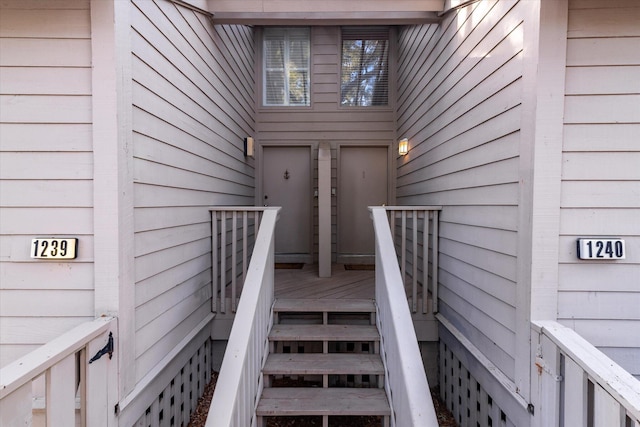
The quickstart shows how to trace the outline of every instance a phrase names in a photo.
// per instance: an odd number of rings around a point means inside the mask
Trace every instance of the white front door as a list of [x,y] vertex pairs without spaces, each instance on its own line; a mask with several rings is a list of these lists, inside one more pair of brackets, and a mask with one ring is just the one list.
[[303,146],[283,147],[275,147],[263,146],[263,181],[262,201],[265,206],[278,206],[282,207],[276,229],[275,249],[276,257],[276,262],[299,262],[310,263],[312,259],[312,227],[312,194],[311,163],[311,148]]

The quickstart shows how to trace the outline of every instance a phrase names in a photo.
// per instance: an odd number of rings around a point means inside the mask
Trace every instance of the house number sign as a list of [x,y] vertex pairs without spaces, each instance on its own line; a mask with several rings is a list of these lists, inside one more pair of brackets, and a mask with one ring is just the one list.
[[31,258],[42,259],[75,259],[77,255],[77,238],[38,238],[32,239],[31,250]]
[[625,259],[625,240],[612,238],[608,239],[594,239],[584,238],[582,239],[578,239],[578,255],[579,259],[596,260],[606,260]]

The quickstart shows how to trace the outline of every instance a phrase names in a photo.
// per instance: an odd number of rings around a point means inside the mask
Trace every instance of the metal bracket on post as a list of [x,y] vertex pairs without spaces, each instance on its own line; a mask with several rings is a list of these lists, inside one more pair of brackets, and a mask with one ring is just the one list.
[[96,355],[89,360],[89,364],[90,364],[99,359],[104,355],[107,354],[109,355],[109,359],[111,359],[113,354],[114,346],[113,334],[110,331],[107,344],[100,350],[96,353]]
[[539,376],[540,375],[541,375],[543,371],[549,374],[556,382],[560,382],[564,380],[562,375],[558,375],[554,372],[546,365],[545,361],[542,357],[538,356],[537,355],[535,362],[535,364],[538,369]]

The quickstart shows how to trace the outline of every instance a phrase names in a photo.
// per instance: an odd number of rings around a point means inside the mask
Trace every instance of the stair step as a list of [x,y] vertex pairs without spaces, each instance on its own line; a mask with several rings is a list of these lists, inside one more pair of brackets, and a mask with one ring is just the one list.
[[294,353],[284,354],[276,353],[269,355],[263,370],[263,374],[272,375],[342,375],[346,374],[361,375],[382,375],[384,372],[384,368],[379,354],[361,354],[339,353],[321,354],[323,353]]
[[274,324],[268,339],[271,341],[379,341],[380,339],[376,326],[370,325],[343,325],[339,324],[323,325]]
[[317,415],[360,416],[389,416],[391,412],[384,389],[372,388],[265,388],[256,410],[257,416],[294,416]]
[[276,299],[274,306],[274,312],[326,312],[375,313],[375,305],[373,300],[369,299]]

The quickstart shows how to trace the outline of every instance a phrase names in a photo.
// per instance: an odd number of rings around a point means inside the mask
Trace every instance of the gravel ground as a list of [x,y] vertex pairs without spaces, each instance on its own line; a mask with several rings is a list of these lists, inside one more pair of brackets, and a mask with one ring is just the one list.
[[[218,374],[214,372],[211,381],[206,387],[203,396],[199,399],[197,407],[187,427],[204,427],[206,422],[208,411],[218,377]],[[268,427],[307,427],[322,426],[321,417],[278,417],[268,420]],[[338,427],[377,427],[381,425],[380,421],[378,417],[347,417],[343,419],[334,418],[330,425]],[[458,427],[453,417],[439,398],[437,393],[433,392],[432,396],[434,403],[439,424],[440,427]]]

